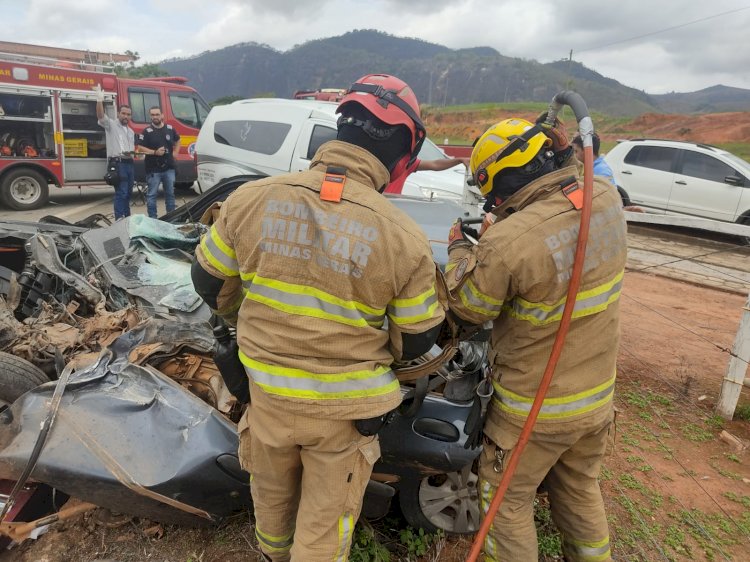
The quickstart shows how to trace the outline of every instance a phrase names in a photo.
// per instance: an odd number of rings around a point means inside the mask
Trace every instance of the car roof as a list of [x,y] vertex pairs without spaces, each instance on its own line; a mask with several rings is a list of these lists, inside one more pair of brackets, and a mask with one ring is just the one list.
[[632,139],[618,139],[617,143],[639,143],[650,144],[656,146],[673,146],[677,148],[684,147],[698,147],[710,151],[720,153],[727,153],[727,151],[715,146],[704,143],[697,143],[693,142],[668,139],[648,138],[636,138]]

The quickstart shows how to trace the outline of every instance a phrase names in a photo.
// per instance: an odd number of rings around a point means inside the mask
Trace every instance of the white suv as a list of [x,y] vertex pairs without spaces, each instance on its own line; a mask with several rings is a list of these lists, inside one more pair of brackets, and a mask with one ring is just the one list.
[[[231,104],[213,107],[200,130],[195,149],[199,185],[204,191],[223,180],[243,174],[272,176],[307,169],[320,144],[336,138],[337,102],[258,98],[238,101]],[[422,171],[411,174],[405,183],[401,194],[410,196],[449,199],[460,202],[464,195],[465,167],[460,164],[442,172]],[[419,155],[422,159],[433,160],[448,157],[433,143],[426,138]]]
[[624,204],[638,205],[650,212],[696,216],[711,219],[750,225],[750,163],[726,151],[709,145],[667,140],[635,139],[620,142],[604,158],[612,169]]

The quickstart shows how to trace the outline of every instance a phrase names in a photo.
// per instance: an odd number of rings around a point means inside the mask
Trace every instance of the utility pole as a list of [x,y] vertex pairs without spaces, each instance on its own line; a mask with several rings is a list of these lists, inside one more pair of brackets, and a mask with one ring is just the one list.
[[572,89],[573,85],[572,72],[573,50],[572,48],[569,53],[569,59],[568,78],[567,89]]
[[750,293],[743,309],[743,313],[732,350],[731,355],[722,384],[721,390],[715,412],[728,420],[732,420],[743,386],[747,383],[745,375],[750,361]]

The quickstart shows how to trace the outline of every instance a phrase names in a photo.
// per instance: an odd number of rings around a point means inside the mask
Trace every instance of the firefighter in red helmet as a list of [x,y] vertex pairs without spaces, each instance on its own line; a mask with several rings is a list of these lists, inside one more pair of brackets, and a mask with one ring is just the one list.
[[414,359],[431,349],[445,315],[436,293],[436,272],[427,238],[412,220],[381,195],[393,176],[413,161],[426,135],[416,98],[406,83],[389,75],[368,75],[355,82],[341,102],[337,139],[321,145],[307,171],[251,182],[238,188],[222,205],[218,218],[200,244],[192,273],[195,288],[218,315],[237,325],[239,356],[249,380],[251,403],[239,425],[241,465],[250,473],[258,543],[266,558],[275,561],[347,561],[353,534],[372,467],[380,455],[377,431],[401,400],[400,386],[390,366],[396,360]]

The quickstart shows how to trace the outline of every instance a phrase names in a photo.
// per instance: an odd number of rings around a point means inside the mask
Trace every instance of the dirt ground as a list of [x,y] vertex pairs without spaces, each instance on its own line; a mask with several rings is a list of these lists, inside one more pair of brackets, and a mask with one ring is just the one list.
[[[617,398],[618,443],[614,454],[607,458],[601,479],[616,560],[750,560],[750,453],[738,451],[717,437],[723,429],[740,438],[750,440],[750,423],[742,419],[724,423],[713,412],[747,295],[697,286],[651,273],[627,272],[621,301],[622,327]],[[126,519],[118,524],[97,511],[52,529],[40,538],[0,555],[0,561],[39,562],[88,561],[233,562],[259,559],[249,514],[240,514],[217,529],[190,529],[160,526],[151,522]],[[448,562],[463,560],[470,546],[469,539],[448,537],[435,540],[425,555],[409,560],[438,560]],[[407,559],[399,532],[381,526],[377,533],[382,543],[396,545],[391,560]],[[743,392],[739,405],[750,407],[750,388]]]
[[[596,122],[597,132],[604,142],[637,136],[718,144],[725,143],[750,142],[750,112],[728,112],[697,115],[667,114],[646,113],[631,120],[618,120],[606,119]],[[490,110],[466,110],[451,112],[443,112],[439,110],[428,110],[423,118],[432,139],[439,141],[444,138],[463,139],[469,143],[497,121],[513,117],[520,117],[533,121],[539,113],[494,108]]]

